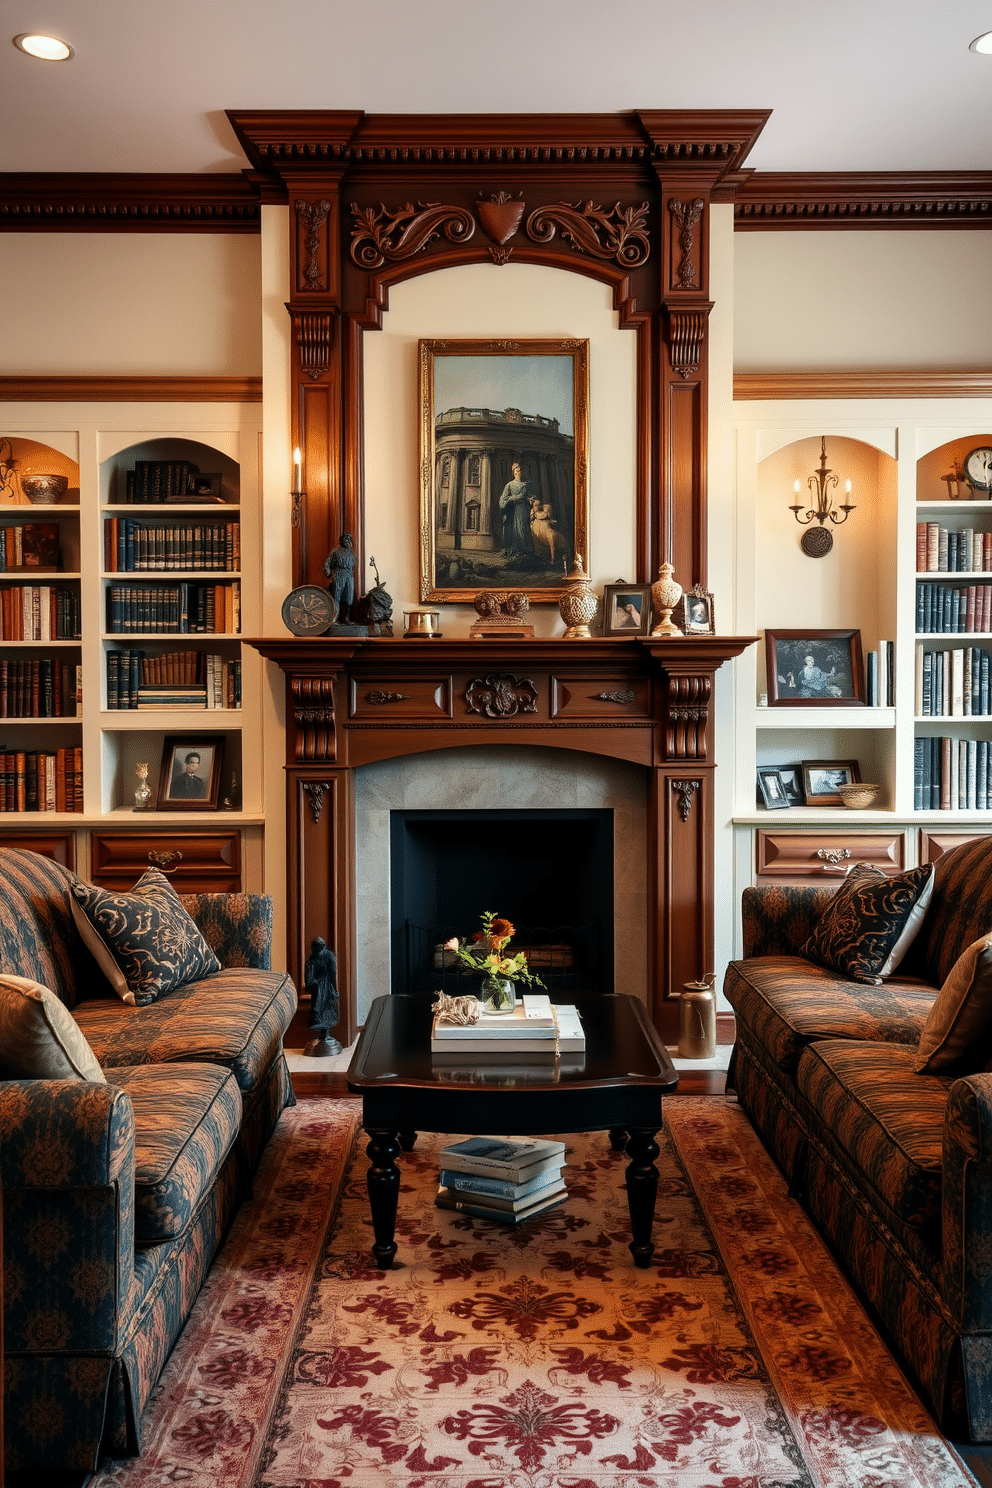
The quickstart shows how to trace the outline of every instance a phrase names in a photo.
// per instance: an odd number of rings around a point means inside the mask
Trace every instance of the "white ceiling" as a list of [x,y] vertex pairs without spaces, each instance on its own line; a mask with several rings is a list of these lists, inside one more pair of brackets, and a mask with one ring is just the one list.
[[[992,168],[992,59],[967,50],[973,37],[992,28],[991,0],[625,0],[183,0],[7,0],[0,11],[0,171],[233,172],[245,166],[224,109],[356,108],[371,112],[608,112],[642,108],[738,108],[774,110],[747,163],[760,170],[982,170]],[[64,64],[43,63],[18,52],[8,38],[25,31],[55,32],[73,44],[76,56]]]

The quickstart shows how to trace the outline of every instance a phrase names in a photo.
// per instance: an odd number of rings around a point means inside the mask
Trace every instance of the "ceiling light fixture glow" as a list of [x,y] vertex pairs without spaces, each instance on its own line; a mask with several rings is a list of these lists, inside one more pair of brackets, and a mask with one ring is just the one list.
[[66,42],[60,38],[38,34],[22,34],[13,38],[14,45],[27,54],[42,60],[61,61],[70,59],[74,54],[74,49]]
[[971,42],[969,49],[976,53],[984,55],[988,55],[992,54],[992,30],[981,35]]

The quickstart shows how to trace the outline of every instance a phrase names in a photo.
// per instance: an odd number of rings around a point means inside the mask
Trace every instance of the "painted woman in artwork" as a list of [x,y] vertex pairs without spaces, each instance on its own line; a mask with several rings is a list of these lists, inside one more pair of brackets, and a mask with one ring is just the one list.
[[510,552],[528,556],[533,556],[534,549],[531,533],[531,503],[534,498],[529,481],[523,480],[521,464],[515,461],[512,465],[512,479],[506,483],[499,499],[499,510],[504,513],[504,549]]
[[534,550],[539,557],[547,557],[550,564],[554,566],[556,555],[562,553],[562,541],[551,505],[535,496],[530,500],[530,528]]

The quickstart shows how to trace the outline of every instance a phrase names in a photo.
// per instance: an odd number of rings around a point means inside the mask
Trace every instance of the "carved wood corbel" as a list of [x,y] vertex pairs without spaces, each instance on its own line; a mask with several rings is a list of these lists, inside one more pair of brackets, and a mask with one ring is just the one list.
[[315,381],[328,370],[333,344],[334,321],[339,312],[336,307],[326,311],[298,311],[287,305],[292,318],[294,338],[298,347],[301,371]]
[[690,306],[667,306],[667,317],[669,353],[672,369],[684,380],[699,372],[701,354],[709,313],[712,308],[711,301],[702,305]]
[[665,751],[668,759],[705,759],[707,752],[706,733],[713,679],[708,675],[690,674],[668,674]]
[[332,678],[308,678],[295,676],[290,679],[295,731],[295,758],[299,762],[334,760],[336,756],[334,692],[334,683]]

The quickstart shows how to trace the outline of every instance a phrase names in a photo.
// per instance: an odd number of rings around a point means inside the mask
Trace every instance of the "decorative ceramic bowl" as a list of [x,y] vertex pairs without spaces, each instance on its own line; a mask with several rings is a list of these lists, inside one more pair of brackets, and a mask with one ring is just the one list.
[[47,504],[57,503],[64,495],[68,487],[68,476],[63,474],[47,473],[23,474],[20,479],[21,488],[30,503]]
[[837,793],[841,798],[845,806],[853,810],[866,809],[874,804],[879,794],[881,788],[878,784],[868,783],[857,783],[837,787]]

